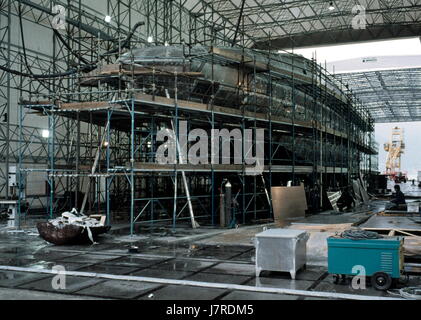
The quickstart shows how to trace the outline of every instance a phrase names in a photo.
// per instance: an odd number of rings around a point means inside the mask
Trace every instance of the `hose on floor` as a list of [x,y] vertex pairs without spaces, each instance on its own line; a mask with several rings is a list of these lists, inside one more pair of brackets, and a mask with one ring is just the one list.
[[372,239],[377,239],[381,238],[381,235],[380,235],[376,232],[359,229],[350,229],[343,232],[342,231],[341,237],[344,238],[355,240]]
[[399,296],[406,299],[413,300],[421,300],[421,287],[405,287],[405,288],[393,290],[388,290],[387,292],[392,295]]

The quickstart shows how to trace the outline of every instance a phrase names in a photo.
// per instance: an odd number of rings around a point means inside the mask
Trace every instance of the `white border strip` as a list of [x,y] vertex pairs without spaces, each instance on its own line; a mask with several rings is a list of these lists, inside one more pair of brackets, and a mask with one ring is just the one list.
[[[172,285],[179,285],[201,287],[246,291],[252,292],[269,293],[303,296],[322,298],[357,300],[402,300],[404,299],[395,298],[349,294],[299,290],[276,288],[241,285],[221,283],[214,283],[197,281],[169,279],[146,277],[134,276],[116,275],[100,273],[73,271],[66,271],[64,275],[71,276],[96,278],[116,280],[131,281],[154,283]],[[8,266],[0,266],[0,270],[7,271],[26,272],[48,274],[58,274],[58,272],[53,270]]]

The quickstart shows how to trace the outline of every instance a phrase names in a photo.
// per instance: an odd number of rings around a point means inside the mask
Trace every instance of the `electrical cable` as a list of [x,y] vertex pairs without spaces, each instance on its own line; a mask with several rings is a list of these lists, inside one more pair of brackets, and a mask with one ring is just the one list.
[[378,239],[382,237],[381,235],[380,235],[376,232],[359,229],[349,229],[342,232],[341,237],[344,238],[355,240],[372,239]]
[[421,287],[405,287],[405,288],[390,290],[387,291],[387,294],[388,293],[395,296],[399,296],[406,299],[413,300],[421,300]]
[[[73,68],[66,71],[57,73],[41,75],[42,74],[34,74],[29,66],[27,59],[26,48],[24,36],[24,32],[22,18],[22,13],[21,6],[20,3],[18,8],[19,12],[19,19],[22,45],[25,64],[29,72],[30,73],[22,73],[18,71],[14,70],[10,70],[9,72],[16,74],[33,78],[38,80],[40,79],[44,79],[64,77],[70,75],[77,73],[79,69],[77,68]],[[94,69],[97,66],[81,66],[80,70],[83,71],[88,72]],[[40,82],[47,90],[51,90],[41,81]],[[67,46],[67,48],[74,54],[73,50]],[[65,43],[64,39],[60,39]],[[8,68],[1,69],[4,70]]]
[[[20,31],[22,46],[24,59],[25,65],[30,75],[33,77],[35,76],[30,67],[27,59],[26,48],[24,34],[22,16],[22,12],[21,3],[19,3],[18,10],[19,21],[20,27]],[[48,82],[48,87],[44,82],[40,81],[39,82],[40,84],[49,91],[50,89],[51,84],[49,83]]]
[[87,60],[81,55],[77,52],[74,51],[64,39],[61,34],[56,30],[58,29],[53,28],[53,31],[57,37],[69,51],[81,61],[88,65],[89,64],[91,64],[92,63]]
[[116,46],[115,48],[108,51],[102,55],[100,56],[102,57],[115,53],[119,52],[121,48],[129,48],[131,39],[133,36],[137,28],[145,24],[142,20],[134,25],[131,31],[127,37],[121,44],[121,46]]
[[[98,60],[91,63],[84,58],[78,53],[71,49],[70,47],[59,33],[57,30],[53,29],[58,38],[66,47],[70,52],[81,60],[86,65],[81,65],[77,68],[73,68],[63,72],[48,74],[34,74],[29,66],[27,58],[24,36],[22,18],[22,12],[20,3],[18,8],[19,12],[19,19],[24,60],[28,73],[16,70],[0,65],[0,70],[16,75],[26,77],[32,78],[37,80],[63,77],[71,75],[77,73],[78,71],[87,72],[94,70],[97,66]],[[132,30],[128,36],[121,45],[114,48],[108,51],[101,55],[100,59],[108,55],[119,52],[120,48],[128,48],[131,40],[136,30],[139,26],[144,25],[144,22],[139,22],[134,25]],[[44,82],[40,81],[40,82],[48,91],[50,88],[46,86]]]
[[45,75],[29,73],[22,72],[2,66],[0,64],[0,69],[6,72],[14,74],[19,76],[28,77],[36,79],[46,79],[53,78],[62,77],[76,73],[79,69],[71,69],[65,72],[50,74],[45,74]]
[[99,60],[107,56],[112,54],[117,53],[123,48],[130,48],[130,41],[138,27],[144,25],[144,21],[142,21],[135,24],[129,34],[119,47],[118,46],[102,54],[99,59],[94,62],[90,62],[84,58],[78,53],[73,50],[72,49],[57,30],[53,28],[54,32],[57,36],[59,40],[63,43],[68,50],[85,64],[80,71],[87,72],[91,71],[97,67]]
[[421,300],[421,287],[407,287],[399,290],[401,296],[407,299],[420,300]]

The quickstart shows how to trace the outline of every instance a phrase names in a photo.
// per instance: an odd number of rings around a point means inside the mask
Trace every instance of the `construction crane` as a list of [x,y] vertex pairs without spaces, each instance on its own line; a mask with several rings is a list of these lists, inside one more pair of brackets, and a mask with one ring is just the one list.
[[404,152],[405,148],[404,137],[404,131],[402,128],[396,127],[392,129],[391,141],[384,144],[384,149],[388,154],[386,165],[386,175],[388,175],[390,179],[394,180],[396,182],[402,182],[400,181],[406,182],[406,176],[401,170],[401,156]]

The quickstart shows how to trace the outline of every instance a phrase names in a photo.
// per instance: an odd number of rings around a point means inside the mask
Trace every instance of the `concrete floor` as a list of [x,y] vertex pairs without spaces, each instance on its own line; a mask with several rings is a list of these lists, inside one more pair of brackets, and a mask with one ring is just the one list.
[[[99,245],[55,246],[42,240],[33,229],[28,229],[24,232],[10,232],[6,229],[0,229],[0,266],[11,266],[35,269],[16,271],[0,270],[0,299],[135,299],[152,300],[156,299],[217,300],[253,299],[258,300],[287,299],[314,299],[314,297],[270,292],[257,292],[269,288],[302,290],[309,292],[323,292],[352,294],[376,297],[395,297],[387,293],[378,291],[368,286],[366,290],[353,290],[349,284],[337,285],[333,283],[333,277],[327,273],[325,253],[309,254],[308,268],[299,272],[295,280],[291,280],[289,273],[263,272],[259,278],[255,277],[253,236],[265,227],[273,227],[272,225],[247,226],[232,230],[223,230],[211,228],[203,228],[199,231],[193,231],[188,228],[178,228],[174,234],[164,228],[152,229],[132,238],[123,234],[108,234],[102,237]],[[54,289],[52,285],[55,275],[33,272],[37,270],[49,270],[58,265],[64,266],[67,271],[90,272],[113,275],[160,278],[159,282],[130,281],[91,276],[66,275],[66,289]],[[332,221],[336,223],[355,222],[364,218],[368,213],[358,211],[341,215],[320,215],[307,218],[312,222],[328,223]],[[407,285],[421,285],[421,277],[413,275]],[[166,283],[165,279],[193,281],[183,284]],[[130,245],[139,246],[139,252],[134,254],[127,253]],[[212,287],[215,283],[243,286],[226,288]],[[324,243],[328,234],[315,240],[314,246]],[[204,282],[204,287],[196,286],[197,282]],[[250,292],[250,286],[257,289]]]

